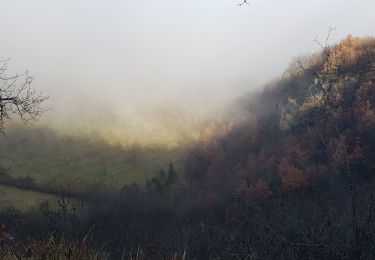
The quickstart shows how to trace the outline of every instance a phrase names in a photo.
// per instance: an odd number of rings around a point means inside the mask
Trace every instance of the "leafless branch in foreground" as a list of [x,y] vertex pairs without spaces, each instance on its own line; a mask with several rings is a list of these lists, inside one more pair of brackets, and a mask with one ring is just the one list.
[[[323,106],[324,101],[330,101],[329,100],[329,95],[333,89],[335,82],[336,81],[331,78],[336,79],[336,75],[330,75],[335,73],[331,71],[327,71],[310,69],[305,63],[305,61],[301,58],[296,61],[300,69],[300,72],[310,72],[314,79],[314,83],[312,86],[312,97]],[[331,26],[330,26],[326,37],[324,43],[320,42],[317,35],[313,41],[320,47],[323,59],[325,63],[329,64],[330,54],[330,50],[329,43],[332,33],[336,28]],[[322,98],[318,98],[319,94],[323,94]],[[329,102],[325,103],[329,106]]]
[[21,74],[8,75],[7,72],[9,59],[0,59],[0,133],[5,135],[5,125],[7,121],[10,121],[13,116],[18,116],[24,123],[31,124],[37,122],[42,113],[46,111],[41,105],[49,98],[41,92],[38,92],[32,88],[33,77],[29,75],[27,71],[25,73]]

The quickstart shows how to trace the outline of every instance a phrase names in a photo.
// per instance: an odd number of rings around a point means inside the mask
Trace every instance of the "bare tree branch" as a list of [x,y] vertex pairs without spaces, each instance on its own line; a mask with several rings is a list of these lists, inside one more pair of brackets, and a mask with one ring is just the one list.
[[[320,100],[319,104],[329,106],[329,101],[330,95],[333,90],[335,83],[331,79],[336,77],[333,71],[325,71],[322,69],[316,70],[309,68],[309,66],[305,64],[304,60],[300,59],[297,62],[301,72],[306,72],[310,73],[313,77],[314,81],[312,87],[312,95],[314,99],[318,100],[316,99],[317,95],[323,94]],[[331,50],[329,46],[329,42],[332,32],[337,28],[330,26],[324,43],[320,42],[317,35],[313,41],[320,47],[323,59],[324,59],[324,64],[329,64],[330,54]]]
[[0,59],[0,133],[5,134],[5,125],[7,121],[10,121],[13,116],[17,116],[24,122],[28,124],[32,124],[38,121],[39,117],[47,110],[41,106],[48,98],[42,92],[38,92],[32,88],[33,77],[28,74],[28,71],[22,74],[8,75],[7,72],[9,59]]

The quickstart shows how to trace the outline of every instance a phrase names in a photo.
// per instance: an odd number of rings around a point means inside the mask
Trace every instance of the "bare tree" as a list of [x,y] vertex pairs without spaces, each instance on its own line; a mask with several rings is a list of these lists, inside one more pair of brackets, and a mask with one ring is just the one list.
[[[327,69],[321,68],[318,70],[311,69],[308,65],[307,66],[302,58],[297,61],[301,72],[310,72],[314,79],[314,83],[311,87],[312,95],[313,98],[327,108],[329,108],[330,104],[329,100],[330,96],[334,90],[334,87],[337,82],[337,78],[336,71],[331,69]],[[330,26],[324,43],[320,42],[317,35],[313,41],[320,47],[322,57],[323,65],[327,66],[329,64],[330,56],[331,49],[329,45],[329,41],[333,31],[335,30],[335,27]]]
[[7,72],[9,59],[0,59],[0,133],[5,134],[5,124],[14,116],[19,117],[24,123],[31,124],[35,123],[46,109],[41,106],[48,98],[42,92],[38,92],[32,88],[33,77],[29,75],[27,71],[22,74],[17,74],[9,75]]

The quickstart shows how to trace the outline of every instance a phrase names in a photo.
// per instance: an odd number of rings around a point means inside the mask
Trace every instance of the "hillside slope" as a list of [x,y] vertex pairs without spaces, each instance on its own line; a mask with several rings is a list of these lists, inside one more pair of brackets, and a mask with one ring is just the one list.
[[324,48],[322,52],[296,60],[281,78],[267,85],[261,94],[250,103],[243,103],[250,117],[245,117],[229,129],[226,134],[212,138],[210,142],[204,142],[189,158],[186,170],[188,178],[196,188],[203,191],[205,197],[213,200],[228,197],[235,197],[247,203],[252,203],[282,192],[305,189],[320,183],[348,183],[353,186],[359,187],[372,179],[375,165],[375,38],[356,38],[349,36],[336,46]]
[[15,127],[10,129],[8,135],[0,140],[0,162],[3,172],[7,172],[11,177],[25,179],[34,180],[38,185],[51,187],[60,186],[68,186],[73,190],[78,190],[84,187],[91,187],[105,186],[118,189],[127,184],[137,183],[142,184],[158,174],[160,170],[167,169],[169,164],[173,164],[177,170],[183,162],[184,151],[180,149],[157,146],[144,146],[136,144],[124,145],[113,145],[100,138],[91,139],[70,135],[61,135],[48,128]]

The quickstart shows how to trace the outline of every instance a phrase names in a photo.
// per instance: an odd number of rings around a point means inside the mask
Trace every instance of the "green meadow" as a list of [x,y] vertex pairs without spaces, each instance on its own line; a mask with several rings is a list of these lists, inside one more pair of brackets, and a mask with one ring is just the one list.
[[24,190],[4,185],[0,185],[0,199],[1,207],[11,206],[17,209],[22,211],[26,211],[32,208],[37,209],[41,203],[48,202],[48,205],[52,207],[52,208],[57,207],[57,197],[54,195],[26,190]]
[[78,189],[84,185],[94,185],[99,184],[116,189],[120,188],[124,185],[135,183],[143,184],[158,174],[160,170],[167,169],[171,163],[178,172],[182,170],[182,164],[185,153],[184,149],[164,146],[150,145],[142,145],[135,143],[126,145],[118,144],[110,144],[103,140],[84,138],[76,136],[61,135],[47,128],[13,128],[9,133],[7,137],[0,140],[0,161],[1,169],[14,177],[25,177],[30,176],[38,184],[51,186],[64,184],[74,189]]

